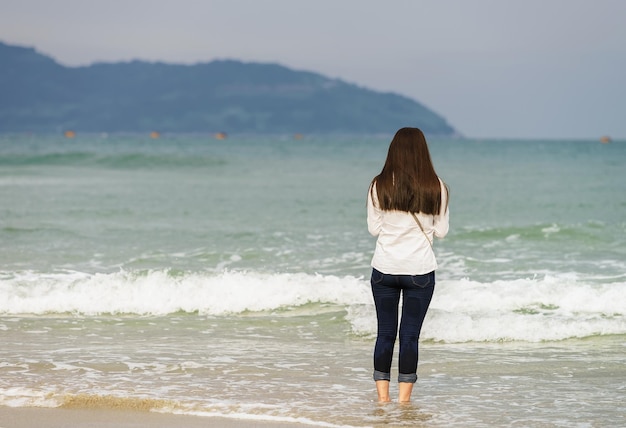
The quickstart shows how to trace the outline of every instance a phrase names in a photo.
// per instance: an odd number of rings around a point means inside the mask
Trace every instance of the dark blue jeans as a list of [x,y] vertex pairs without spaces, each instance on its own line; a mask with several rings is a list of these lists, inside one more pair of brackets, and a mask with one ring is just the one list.
[[374,380],[390,380],[390,372],[395,341],[398,333],[398,319],[399,303],[401,295],[403,300],[399,334],[399,372],[398,381],[415,383],[417,379],[418,343],[421,327],[433,295],[435,282],[435,271],[422,275],[396,275],[384,274],[373,268],[371,279],[371,284],[377,315],[377,338],[374,353]]

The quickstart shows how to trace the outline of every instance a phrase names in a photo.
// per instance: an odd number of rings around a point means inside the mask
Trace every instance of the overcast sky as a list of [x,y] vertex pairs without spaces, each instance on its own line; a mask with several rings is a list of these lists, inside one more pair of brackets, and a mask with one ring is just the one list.
[[626,0],[168,0],[0,0],[0,42],[31,47],[67,66],[136,59],[188,64],[226,58],[252,62],[279,63],[293,69],[311,71],[379,91],[398,93],[415,99],[441,115],[464,136],[480,138],[598,138],[603,135],[626,139]]

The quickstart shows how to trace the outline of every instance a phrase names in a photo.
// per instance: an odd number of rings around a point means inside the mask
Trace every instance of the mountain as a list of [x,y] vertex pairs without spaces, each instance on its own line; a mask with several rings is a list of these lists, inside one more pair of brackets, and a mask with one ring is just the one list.
[[417,126],[428,134],[448,135],[456,133],[446,120],[414,100],[397,94],[376,92],[344,81],[305,71],[295,71],[277,64],[246,63],[232,60],[222,60],[192,65],[183,65],[137,61],[114,63],[97,63],[82,67],[66,67],[30,48],[8,45],[0,42],[0,132],[57,132],[68,129],[86,132],[146,131],[177,132],[280,133],[391,133],[402,126]]

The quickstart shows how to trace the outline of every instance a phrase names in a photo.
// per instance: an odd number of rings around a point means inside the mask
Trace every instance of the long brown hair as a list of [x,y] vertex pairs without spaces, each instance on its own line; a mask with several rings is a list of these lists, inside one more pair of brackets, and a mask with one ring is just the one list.
[[[392,210],[437,215],[444,212],[447,207],[442,207],[441,184],[433,166],[425,137],[421,130],[417,128],[403,128],[398,130],[390,144],[384,166],[380,174],[373,179],[370,188],[370,193],[375,183],[380,209],[385,210]],[[448,187],[444,184],[447,197]]]

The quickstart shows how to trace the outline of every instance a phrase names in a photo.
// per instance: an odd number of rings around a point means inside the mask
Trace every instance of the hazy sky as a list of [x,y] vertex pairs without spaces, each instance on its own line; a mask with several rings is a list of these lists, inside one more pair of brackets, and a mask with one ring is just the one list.
[[445,117],[455,128],[468,137],[549,138],[598,138],[603,135],[626,139],[626,0],[197,0],[0,0],[0,42],[32,47],[66,65],[84,65],[99,61],[109,62],[136,59],[177,63],[195,63],[227,58],[253,62],[275,62],[297,70],[311,71],[380,91],[394,92],[413,98]]

